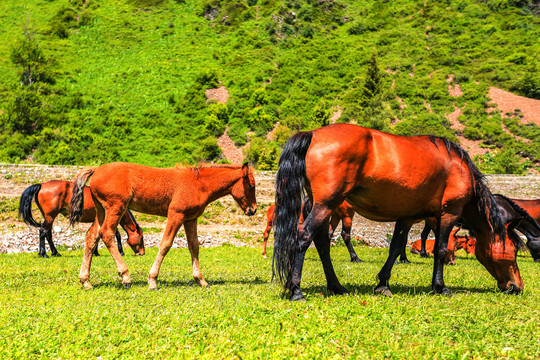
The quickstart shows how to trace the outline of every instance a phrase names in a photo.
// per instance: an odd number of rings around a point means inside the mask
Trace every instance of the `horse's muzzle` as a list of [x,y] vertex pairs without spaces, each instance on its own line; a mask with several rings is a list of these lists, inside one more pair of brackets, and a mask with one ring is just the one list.
[[249,208],[246,213],[247,216],[252,216],[256,213],[257,209],[253,210],[254,209]]

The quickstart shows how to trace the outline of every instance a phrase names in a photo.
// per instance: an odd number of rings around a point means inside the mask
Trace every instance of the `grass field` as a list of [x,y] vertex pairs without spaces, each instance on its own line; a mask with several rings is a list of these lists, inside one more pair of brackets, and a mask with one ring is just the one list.
[[452,359],[483,358],[538,358],[540,335],[540,264],[534,263],[528,254],[522,253],[518,260],[525,286],[522,296],[499,294],[495,281],[474,257],[458,256],[456,266],[445,268],[445,282],[455,292],[453,298],[429,294],[433,260],[411,255],[412,264],[395,266],[391,282],[394,297],[390,298],[372,296],[377,274],[385,259],[388,249],[357,248],[363,264],[349,264],[346,247],[333,247],[332,252],[336,273],[352,294],[348,296],[328,296],[321,264],[314,248],[308,251],[303,280],[306,302],[291,303],[281,295],[281,286],[271,283],[271,260],[262,260],[259,249],[224,246],[200,250],[202,270],[211,287],[203,290],[195,284],[190,275],[190,257],[187,249],[172,249],[164,262],[158,283],[160,291],[147,291],[147,275],[158,249],[149,248],[145,257],[134,257],[131,251],[125,256],[133,281],[132,289],[123,290],[111,257],[106,251],[93,261],[91,279],[94,289],[84,293],[77,280],[83,251],[62,251],[62,258],[41,259],[34,254],[0,254],[0,358],[83,358],[90,359],[149,358],[247,359],[256,358],[324,358],[397,358],[402,359],[429,358]]

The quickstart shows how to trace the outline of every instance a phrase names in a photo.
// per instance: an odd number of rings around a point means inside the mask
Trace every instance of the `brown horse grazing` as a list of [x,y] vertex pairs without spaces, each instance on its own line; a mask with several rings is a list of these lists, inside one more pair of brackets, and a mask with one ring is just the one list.
[[[66,216],[68,215],[68,206],[72,196],[73,182],[58,180],[54,180],[43,183],[31,185],[22,193],[19,204],[19,216],[29,225],[40,228],[39,233],[39,256],[48,258],[45,247],[45,238],[51,250],[51,256],[61,256],[58,252],[52,240],[52,230],[54,221],[59,214]],[[119,223],[126,232],[128,236],[127,241],[130,246],[136,255],[144,255],[145,251],[142,230],[136,222],[131,212],[126,212]],[[96,214],[95,207],[91,197],[89,189],[85,188],[85,199],[83,212],[80,222],[94,222]],[[32,214],[32,202],[34,199],[44,219],[43,224],[35,221]],[[117,230],[116,235],[118,250],[124,256],[120,234]],[[99,256],[97,246],[93,254]]]
[[[363,261],[358,257],[350,240],[351,235],[352,222],[355,212],[353,207],[345,201],[333,211],[330,220],[329,236],[331,239],[340,221],[342,222],[342,230],[341,235],[347,247],[351,258],[351,262],[362,263]],[[263,250],[262,254],[265,259],[267,258],[266,251],[268,238],[273,225],[275,204],[272,204],[267,211],[267,224],[263,234]],[[303,223],[303,216],[300,217],[299,226]]]
[[[401,250],[401,245],[413,223],[426,218],[436,234],[435,256],[432,286],[434,293],[450,293],[443,280],[443,261],[446,254],[449,234],[460,217],[466,222],[477,238],[476,253],[478,259],[495,278],[501,290],[519,294],[523,286],[516,260],[516,245],[506,238],[505,228],[494,200],[479,171],[464,150],[446,139],[429,136],[404,137],[348,124],[335,124],[307,132],[297,133],[288,140],[281,154],[276,181],[275,239],[273,268],[279,279],[291,293],[291,300],[303,299],[300,283],[305,253],[312,241],[314,241],[325,271],[328,290],[333,293],[344,294],[348,291],[339,283],[330,259],[330,242],[328,236],[328,224],[332,211],[346,199],[360,215],[375,221],[397,221],[388,259],[378,276],[380,281],[374,292],[391,295],[388,282],[391,269]],[[302,226],[297,228],[304,190],[313,206]]]
[[157,279],[162,262],[172,245],[175,237],[183,223],[185,229],[188,244],[192,259],[193,278],[204,288],[209,284],[203,279],[199,264],[199,245],[197,233],[197,218],[202,215],[207,205],[215,200],[230,194],[248,216],[255,214],[257,205],[255,195],[255,182],[252,169],[246,164],[242,166],[227,165],[221,166],[205,166],[189,168],[177,166],[173,168],[157,168],[127,163],[112,163],[101,166],[83,169],[77,174],[70,207],[70,221],[76,221],[82,212],[84,199],[82,190],[87,180],[97,211],[97,217],[87,233],[85,250],[79,278],[85,290],[92,287],[89,280],[92,252],[101,237],[114,259],[124,287],[130,287],[131,281],[127,266],[113,245],[114,234],[120,219],[128,208],[140,212],[167,217],[167,222],[163,237],[160,243],[158,255],[150,271],[148,281],[150,290],[157,289]]
[[[458,236],[457,232],[461,229],[457,228],[450,233],[449,238],[446,255],[444,261],[445,265],[456,265],[455,256],[455,252],[458,250],[463,248],[463,244],[467,241],[465,236]],[[435,240],[430,239],[425,242],[425,247],[427,254],[432,255],[434,250],[435,244]],[[414,254],[420,254],[422,240],[416,240],[412,245],[410,252]]]

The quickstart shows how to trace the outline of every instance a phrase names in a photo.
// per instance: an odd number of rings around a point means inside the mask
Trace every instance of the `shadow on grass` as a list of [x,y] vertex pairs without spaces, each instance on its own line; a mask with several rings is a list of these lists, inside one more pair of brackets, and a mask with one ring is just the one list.
[[[248,280],[228,280],[220,279],[212,280],[207,279],[210,288],[217,285],[239,284],[246,285],[255,285],[270,284],[270,282],[259,278]],[[158,289],[167,288],[190,287],[200,287],[200,285],[193,280],[158,280]],[[96,289],[109,287],[123,289],[123,285],[119,279],[118,282],[110,281],[112,282],[104,282],[92,285]],[[148,287],[148,282],[145,280],[137,280],[131,282],[131,287]]]

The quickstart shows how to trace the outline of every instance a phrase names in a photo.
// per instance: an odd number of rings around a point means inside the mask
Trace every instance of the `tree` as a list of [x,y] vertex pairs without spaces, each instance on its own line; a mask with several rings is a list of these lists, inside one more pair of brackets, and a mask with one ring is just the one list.
[[11,60],[14,65],[18,65],[21,67],[20,71],[20,83],[24,86],[31,86],[38,82],[54,83],[49,68],[50,61],[45,56],[39,46],[32,32],[27,28],[25,28],[24,35],[11,50]]

